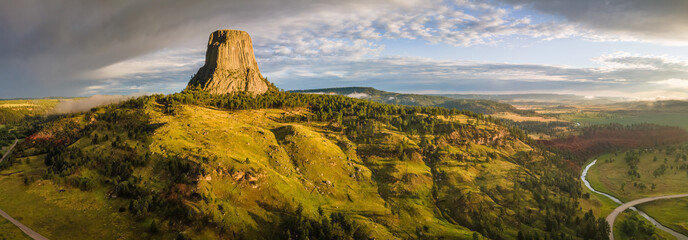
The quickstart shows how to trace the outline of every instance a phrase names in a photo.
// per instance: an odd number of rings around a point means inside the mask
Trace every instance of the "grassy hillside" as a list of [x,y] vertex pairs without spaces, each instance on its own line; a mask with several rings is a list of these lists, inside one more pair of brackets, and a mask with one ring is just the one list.
[[[216,239],[222,238],[309,239],[404,239],[413,238],[436,239],[504,239],[544,237],[555,239],[604,239],[606,224],[591,213],[580,212],[581,187],[571,163],[545,151],[519,131],[493,122],[490,117],[449,109],[390,105],[338,96],[278,92],[257,96],[238,94],[214,96],[190,90],[183,93],[145,97],[79,114],[72,114],[48,123],[37,133],[28,137],[11,159],[0,167],[5,173],[24,172],[6,177],[7,190],[31,200],[37,192],[45,199],[36,199],[36,204],[58,207],[64,193],[70,201],[88,200],[90,207],[79,211],[71,221],[89,221],[90,216],[109,215],[121,238],[177,238]],[[67,208],[43,215],[17,210],[13,212],[34,227],[43,219],[57,219],[71,210]],[[15,202],[0,197],[0,208],[21,209]],[[63,239],[52,224],[40,229],[57,239]],[[62,232],[76,231],[74,227],[63,226]],[[43,159],[26,163],[25,157]],[[129,220],[130,225],[115,225]]]
[[332,94],[343,95],[356,98],[369,100],[382,103],[395,104],[414,106],[432,106],[450,108],[455,108],[461,110],[466,110],[478,113],[489,114],[507,112],[523,114],[532,114],[532,112],[518,110],[514,107],[508,104],[491,100],[475,99],[459,99],[441,96],[410,94],[396,93],[383,91],[368,87],[347,87],[343,88],[330,88],[320,89],[298,90],[292,92],[307,93]]

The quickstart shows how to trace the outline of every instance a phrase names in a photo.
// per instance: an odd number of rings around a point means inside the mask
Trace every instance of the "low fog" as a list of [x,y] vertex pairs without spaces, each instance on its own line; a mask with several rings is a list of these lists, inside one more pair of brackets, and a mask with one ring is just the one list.
[[57,114],[72,113],[88,111],[96,107],[112,104],[118,103],[123,101],[144,95],[142,94],[134,94],[132,95],[96,95],[85,98],[75,99],[69,99],[60,101],[57,105],[53,111],[53,113]]

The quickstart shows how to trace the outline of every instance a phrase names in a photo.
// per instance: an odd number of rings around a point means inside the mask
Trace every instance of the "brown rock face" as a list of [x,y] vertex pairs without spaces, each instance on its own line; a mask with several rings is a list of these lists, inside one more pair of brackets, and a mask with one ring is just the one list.
[[253,50],[252,42],[249,34],[243,31],[233,30],[219,30],[212,33],[210,36],[207,48],[205,64],[189,82],[188,87],[199,87],[204,90],[214,94],[222,94],[240,91],[245,91],[257,94],[262,94],[269,90],[273,87],[260,73]]

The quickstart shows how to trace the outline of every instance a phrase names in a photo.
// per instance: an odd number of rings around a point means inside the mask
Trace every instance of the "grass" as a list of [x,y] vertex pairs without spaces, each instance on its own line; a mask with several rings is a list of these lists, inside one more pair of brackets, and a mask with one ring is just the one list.
[[[41,156],[32,156],[27,164],[25,159],[0,173],[0,208],[33,230],[50,239],[151,239],[147,231],[146,224],[138,224],[126,213],[119,213],[118,208],[127,206],[127,201],[106,198],[106,189],[96,189],[92,191],[84,192],[66,185],[45,180],[38,180],[28,185],[24,185],[24,176],[31,178],[39,179],[42,172],[45,167]],[[170,238],[175,236],[165,236]]]
[[528,121],[547,122],[552,122],[563,121],[556,118],[547,117],[535,116],[525,116],[510,112],[500,112],[502,113],[492,114],[493,117],[502,118],[512,120],[518,122]]
[[688,198],[682,198],[680,199],[672,199],[660,200],[640,205],[639,208],[650,215],[665,226],[685,235],[688,235],[688,214]]
[[[606,216],[612,212],[615,208],[619,206],[618,204],[607,197],[593,192],[586,187],[581,180],[581,186],[583,190],[583,194],[588,193],[591,197],[588,199],[581,198],[581,206],[584,212],[592,210],[595,215],[601,217]],[[599,191],[606,192],[599,186],[595,185],[591,179],[596,177],[590,171],[587,176],[587,180],[592,183],[591,184],[593,188]],[[587,166],[594,159],[590,159],[582,166]]]
[[60,99],[20,99],[16,100],[0,100],[0,108],[6,108],[17,109],[24,108],[30,110],[35,110],[39,109],[43,110],[51,108],[55,106],[59,103]]
[[[614,234],[614,238],[622,240],[627,239],[632,239],[630,238],[634,236],[628,236],[622,231],[621,227],[621,223],[626,220],[629,216],[631,210],[628,210],[618,215],[614,226],[615,226],[613,230]],[[659,239],[667,239],[671,240],[676,238],[672,236],[672,235],[657,228],[653,228],[655,236],[659,237]],[[650,224],[651,226],[651,223],[641,216],[640,218],[644,223],[645,224]]]
[[[592,167],[590,171],[589,180],[594,187],[599,190],[610,193],[625,202],[646,197],[687,193],[688,191],[688,172],[684,169],[678,169],[682,165],[687,163],[683,160],[675,161],[675,155],[668,155],[655,149],[649,152],[641,154],[638,170],[641,178],[632,178],[628,173],[629,167],[624,159],[625,153],[613,154],[606,154],[599,157],[596,165]],[[653,176],[654,171],[659,168],[663,163],[667,168],[666,173],[657,177]],[[642,183],[646,188],[637,187],[636,185]],[[654,190],[650,188],[653,184],[657,187]],[[654,161],[654,157],[657,157],[658,161]],[[665,164],[664,158],[668,159]],[[611,159],[611,163],[606,161]],[[624,186],[622,190],[622,183]]]
[[[485,207],[485,221],[512,220],[517,212],[508,208],[498,211],[499,205],[511,198],[514,182],[529,173],[526,168],[513,162],[512,157],[533,151],[528,145],[512,138],[503,143],[474,142],[458,147],[437,138],[438,161],[426,161],[420,148],[421,136],[399,132],[388,126],[376,126],[382,129],[365,140],[349,139],[335,123],[308,121],[283,121],[287,117],[295,115],[300,117],[309,113],[302,109],[274,109],[227,111],[204,107],[181,105],[175,106],[174,114],[162,114],[154,103],[145,110],[157,128],[145,145],[126,138],[125,134],[99,128],[97,134],[101,136],[107,134],[110,140],[95,145],[91,138],[96,133],[90,133],[72,145],[87,152],[108,152],[115,134],[124,139],[125,144],[135,144],[137,150],[150,152],[155,155],[176,156],[198,162],[203,170],[195,190],[199,200],[185,202],[194,215],[216,224],[200,222],[187,230],[184,235],[201,239],[220,239],[221,229],[244,233],[247,239],[263,237],[275,227],[284,215],[293,212],[297,205],[302,205],[306,217],[318,219],[317,209],[322,208],[325,214],[340,212],[350,216],[372,237],[380,239],[413,238],[429,238],[470,239],[475,233],[453,221],[467,215],[462,211],[447,210],[466,206]],[[109,235],[124,239],[149,238],[146,228],[150,221],[137,222],[127,213],[118,213],[117,209],[128,204],[128,199],[109,200],[104,197],[109,189],[99,188],[85,192],[70,187],[59,180],[40,180],[26,186],[22,183],[24,174],[37,177],[45,167],[38,156],[23,162],[4,172],[10,175],[0,177],[0,209],[10,209],[31,227],[50,238],[102,238]],[[165,178],[156,175],[153,166],[136,169],[135,176],[150,180],[151,189],[167,187]],[[487,136],[505,133],[504,128],[481,120],[474,129],[478,135]],[[80,169],[77,174],[98,179],[97,170]],[[508,225],[501,230],[505,236],[516,236],[519,229]],[[518,198],[530,209],[534,200],[529,193]],[[458,122],[475,122],[464,116],[451,119]],[[87,124],[83,117],[77,116],[78,124]],[[403,142],[404,156],[397,152]],[[91,226],[80,230],[75,226]],[[488,191],[495,193],[492,199]]]
[[[664,152],[656,149],[641,154],[638,168],[641,178],[630,178],[627,172],[629,168],[624,158],[625,152],[614,154],[606,154],[599,157],[597,164],[590,169],[588,179],[593,187],[599,191],[610,193],[625,202],[646,197],[688,193],[688,175],[685,169],[680,171],[679,166],[686,163],[682,160],[675,161],[675,154],[668,155]],[[688,216],[688,200],[684,199],[676,200],[661,200],[641,205],[641,209],[664,225],[678,232],[687,233],[688,225],[685,216]],[[611,206],[617,206],[610,200],[602,200],[601,203],[595,203],[583,201],[583,207],[588,207],[605,215],[611,212]],[[658,177],[653,177],[653,172],[663,164],[669,166],[665,174]],[[633,185],[641,182],[648,187],[643,190]],[[652,184],[656,185],[655,190],[650,189]],[[598,199],[605,197],[594,194]],[[625,183],[622,191],[621,183]],[[658,161],[653,161],[656,156]],[[665,164],[664,158],[668,159]],[[619,218],[615,221],[621,222]]]
[[27,239],[27,240],[31,239],[26,235],[18,228],[7,220],[5,219],[0,217],[0,240],[22,240]]
[[[473,231],[451,223],[437,214],[431,202],[431,192],[432,180],[430,170],[419,157],[409,156],[410,160],[403,162],[396,158],[372,156],[361,158],[356,153],[357,148],[378,150],[387,149],[394,152],[400,142],[405,141],[409,149],[418,147],[402,133],[388,131],[378,134],[372,144],[357,145],[326,124],[315,122],[298,122],[284,123],[279,120],[284,116],[306,114],[303,110],[262,110],[224,111],[192,106],[183,106],[174,116],[164,115],[152,111],[154,122],[165,123],[153,136],[152,151],[161,154],[191,154],[212,159],[210,165],[215,169],[198,184],[203,194],[212,195],[215,201],[207,203],[202,202],[196,207],[201,211],[215,212],[220,204],[228,214],[222,221],[235,229],[242,229],[250,236],[260,236],[262,223],[275,221],[274,209],[292,208],[299,203],[303,205],[305,214],[316,217],[318,206],[326,212],[343,212],[353,216],[365,230],[377,238],[386,239],[413,235],[416,228],[427,228],[426,236],[446,236],[463,239],[472,237]],[[391,209],[399,209],[395,214]]]
[[688,118],[688,113],[664,112],[637,112],[639,113],[625,114],[598,114],[592,113],[580,115],[561,116],[564,119],[575,122],[579,122],[584,125],[589,124],[602,124],[617,123],[627,125],[643,123],[652,123],[660,125],[675,126],[688,130],[688,121],[684,121]]
[[[243,229],[258,236],[262,222],[274,221],[275,216],[267,209],[278,209],[302,203],[305,213],[315,217],[319,206],[327,212],[336,211],[357,214],[362,221],[372,222],[366,217],[373,216],[386,216],[390,214],[371,181],[355,181],[350,174],[358,174],[362,179],[370,178],[371,173],[356,156],[338,147],[346,143],[344,139],[338,139],[338,134],[315,125],[288,124],[275,121],[285,115],[304,113],[297,109],[290,111],[272,110],[222,111],[185,105],[174,117],[151,112],[156,122],[165,123],[153,136],[152,151],[161,154],[191,154],[212,159],[215,171],[198,185],[206,194],[213,195],[217,203],[202,203],[198,209],[217,209],[217,205],[229,207],[230,217],[225,217],[223,221],[234,229]],[[382,238],[389,238],[391,234],[375,224],[367,224]],[[243,178],[237,176],[251,176]]]

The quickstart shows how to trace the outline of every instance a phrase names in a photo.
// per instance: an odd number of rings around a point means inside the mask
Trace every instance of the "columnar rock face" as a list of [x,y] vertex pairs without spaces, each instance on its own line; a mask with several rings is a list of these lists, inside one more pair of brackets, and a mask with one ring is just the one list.
[[205,64],[189,82],[188,87],[199,87],[204,90],[214,94],[221,94],[239,91],[245,91],[257,94],[262,94],[269,90],[272,86],[260,73],[253,50],[252,42],[250,36],[245,31],[231,30],[219,30],[211,33],[207,48]]

